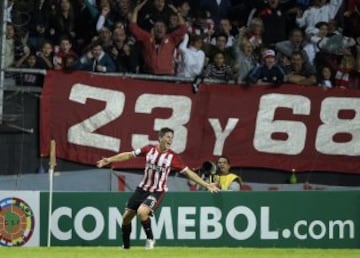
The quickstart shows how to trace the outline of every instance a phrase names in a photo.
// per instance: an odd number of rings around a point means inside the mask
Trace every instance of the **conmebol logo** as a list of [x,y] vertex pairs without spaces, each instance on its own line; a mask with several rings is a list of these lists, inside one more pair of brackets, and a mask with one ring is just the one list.
[[[164,206],[158,212],[156,216],[152,221],[152,225],[154,232],[156,238],[163,238],[169,240],[175,239],[190,240],[214,240],[219,239],[227,235],[236,240],[245,240],[257,238],[260,240],[277,240],[284,239],[303,240],[310,239],[314,240],[331,239],[355,239],[355,222],[350,219],[329,219],[325,220],[313,219],[297,219],[292,222],[286,223],[280,227],[275,227],[274,222],[277,218],[271,215],[271,210],[269,206],[262,206],[258,209],[254,210],[246,206],[236,206],[226,212],[217,207],[211,206],[206,206],[198,208],[194,206],[178,207],[176,210],[170,207]],[[108,232],[107,239],[112,240],[116,239],[122,223],[122,215],[117,207],[108,207],[107,215],[99,209],[95,207],[84,207],[76,212],[69,207],[59,207],[53,212],[52,217],[53,224],[52,233],[56,239],[64,241],[71,240],[75,231],[77,236],[84,240],[91,241],[103,237],[103,232]],[[63,230],[59,222],[65,217],[72,220],[73,227]],[[146,234],[141,230],[134,230],[131,235],[131,239],[144,239]],[[92,220],[93,225],[89,229],[84,228],[85,220]],[[137,220],[133,220],[133,228],[139,228]]]
[[0,200],[0,245],[5,246],[22,246],[28,242],[32,235],[34,231],[35,222],[34,218],[34,214],[30,206],[26,202],[21,199],[13,197],[11,197]]

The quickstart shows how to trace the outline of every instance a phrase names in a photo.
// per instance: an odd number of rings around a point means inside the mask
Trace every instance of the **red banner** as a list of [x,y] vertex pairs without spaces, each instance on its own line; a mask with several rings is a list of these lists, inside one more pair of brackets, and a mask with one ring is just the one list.
[[[229,156],[233,167],[261,167],[285,170],[308,171],[333,171],[349,173],[360,173],[360,91],[337,89],[323,90],[322,88],[285,85],[276,88],[263,86],[253,86],[246,88],[236,85],[209,85],[203,84],[197,94],[193,94],[189,84],[185,84],[138,80],[76,72],[68,74],[50,71],[46,77],[41,100],[41,153],[45,156],[49,154],[49,144],[51,139],[56,139],[56,157],[87,164],[93,164],[102,157],[141,147],[148,143],[157,141],[157,130],[166,126],[175,129],[175,135],[172,147],[190,167],[199,167],[205,160],[214,160],[219,155]],[[143,168],[145,162],[141,159],[136,159],[116,166],[124,168]]]

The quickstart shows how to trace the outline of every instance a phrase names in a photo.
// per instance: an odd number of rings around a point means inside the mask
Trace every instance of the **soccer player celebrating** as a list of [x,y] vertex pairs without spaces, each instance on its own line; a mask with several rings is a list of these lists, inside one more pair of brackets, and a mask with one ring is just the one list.
[[122,228],[123,248],[128,250],[130,246],[131,220],[137,215],[141,221],[143,227],[147,238],[145,246],[145,249],[153,249],[155,242],[151,226],[150,218],[162,200],[167,189],[167,181],[170,171],[174,168],[194,182],[202,186],[210,192],[218,192],[219,188],[214,184],[209,184],[202,179],[194,172],[186,166],[178,155],[170,149],[173,140],[174,132],[171,128],[162,128],[159,132],[159,144],[155,145],[148,145],[140,149],[129,152],[123,152],[113,156],[104,158],[96,162],[99,168],[114,162],[120,162],[129,160],[138,156],[145,157],[146,161],[144,173],[144,177],[133,194],[128,201],[126,209],[123,218]]

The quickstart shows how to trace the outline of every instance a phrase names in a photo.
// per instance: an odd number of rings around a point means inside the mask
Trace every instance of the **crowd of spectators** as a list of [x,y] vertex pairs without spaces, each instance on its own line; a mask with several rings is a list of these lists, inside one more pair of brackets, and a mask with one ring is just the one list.
[[[66,70],[82,70],[103,73],[136,73],[185,77],[195,79],[202,78],[217,79],[243,85],[256,85],[265,84],[276,85],[288,83],[326,87],[360,88],[360,0],[202,0],[196,1],[182,0],[9,0],[5,10],[6,27],[5,54],[5,68],[9,67]],[[39,85],[41,78],[35,74],[25,74],[20,78],[23,85]]]

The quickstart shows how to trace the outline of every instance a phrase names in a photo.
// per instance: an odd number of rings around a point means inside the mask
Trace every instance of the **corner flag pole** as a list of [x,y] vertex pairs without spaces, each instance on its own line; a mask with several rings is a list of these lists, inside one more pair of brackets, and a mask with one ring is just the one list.
[[48,219],[48,228],[47,243],[47,247],[50,247],[51,245],[51,226],[52,222],[51,218],[52,212],[53,192],[53,177],[54,171],[56,164],[56,144],[55,140],[51,140],[50,143],[50,151],[49,168],[49,172],[48,170],[49,176],[49,200]]

